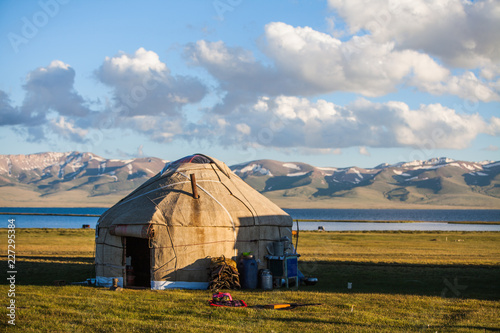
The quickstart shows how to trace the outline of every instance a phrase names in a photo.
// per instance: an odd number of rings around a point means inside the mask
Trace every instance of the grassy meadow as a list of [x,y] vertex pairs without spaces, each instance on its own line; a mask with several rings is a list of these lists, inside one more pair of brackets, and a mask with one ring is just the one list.
[[[321,305],[299,307],[292,310],[268,310],[248,308],[218,308],[207,306],[212,293],[205,291],[170,290],[166,291],[137,290],[125,289],[118,293],[107,289],[76,285],[54,286],[55,279],[74,283],[93,276],[94,230],[72,229],[16,229],[16,328],[7,325],[8,284],[5,276],[0,283],[1,316],[0,325],[3,331],[18,330],[24,332],[131,332],[135,331],[158,332],[181,330],[187,332],[223,331],[236,332],[475,332],[500,331],[500,232],[301,232],[299,238],[300,268],[305,275],[319,278],[316,286],[301,286],[298,291],[280,289],[266,292],[262,291],[231,290],[232,297],[244,300],[250,306],[285,302],[308,303],[321,303]],[[3,277],[7,270],[6,242],[7,230],[1,228]],[[347,282],[352,283],[352,289],[347,289]]]

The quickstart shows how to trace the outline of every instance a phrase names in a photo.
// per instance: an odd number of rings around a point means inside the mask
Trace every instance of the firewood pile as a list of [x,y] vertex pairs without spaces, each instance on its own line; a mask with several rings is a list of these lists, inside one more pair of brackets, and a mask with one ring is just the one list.
[[210,269],[210,278],[209,289],[213,291],[221,289],[237,289],[241,288],[239,280],[239,274],[237,269],[237,265],[235,261],[231,259],[227,259],[223,256],[221,257],[211,258]]

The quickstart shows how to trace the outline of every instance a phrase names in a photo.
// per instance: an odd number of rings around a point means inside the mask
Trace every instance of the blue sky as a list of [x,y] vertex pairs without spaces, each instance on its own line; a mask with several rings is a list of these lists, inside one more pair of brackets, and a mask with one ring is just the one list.
[[443,156],[476,161],[500,159],[500,3],[496,1],[391,1],[387,0],[273,1],[223,0],[205,1],[105,1],[42,0],[40,1],[0,1],[0,58],[2,65],[0,80],[0,154],[24,154],[48,151],[90,151],[107,158],[154,156],[171,160],[196,152],[208,154],[231,164],[263,158],[305,162],[319,166],[350,166],[373,167],[384,162],[392,163]]

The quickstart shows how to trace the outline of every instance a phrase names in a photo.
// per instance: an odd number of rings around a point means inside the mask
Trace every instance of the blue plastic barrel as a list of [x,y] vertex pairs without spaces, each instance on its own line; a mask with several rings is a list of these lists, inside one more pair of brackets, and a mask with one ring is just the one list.
[[240,282],[242,289],[256,289],[258,284],[258,266],[256,261],[253,256],[243,256],[240,261],[238,265],[238,270],[240,274]]

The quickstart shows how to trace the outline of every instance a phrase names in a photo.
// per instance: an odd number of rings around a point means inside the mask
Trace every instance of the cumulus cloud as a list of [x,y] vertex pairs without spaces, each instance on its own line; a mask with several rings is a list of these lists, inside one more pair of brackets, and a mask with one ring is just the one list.
[[[478,134],[499,135],[500,118],[485,119],[478,114],[463,114],[440,104],[422,105],[414,110],[402,102],[373,103],[365,99],[359,99],[346,106],[340,106],[323,99],[314,101],[307,98],[337,92],[349,92],[368,97],[384,96],[405,86],[438,96],[451,95],[474,102],[500,102],[500,65],[499,39],[495,35],[500,29],[500,5],[492,1],[469,2],[454,0],[434,1],[394,1],[390,0],[354,1],[330,0],[329,5],[346,24],[329,19],[330,35],[308,27],[293,26],[282,22],[272,22],[266,25],[259,47],[269,61],[258,60],[250,50],[226,45],[223,41],[212,42],[201,40],[186,47],[185,54],[192,65],[204,68],[217,80],[223,97],[219,104],[208,110],[204,123],[195,134],[213,137],[224,145],[267,146],[319,151],[358,146],[361,154],[369,153],[366,147],[401,147],[405,146],[461,149],[467,147]],[[346,26],[349,31],[343,34],[337,27]]]
[[200,131],[204,135],[217,133],[223,145],[261,146],[282,148],[301,147],[315,149],[333,149],[356,146],[364,147],[359,152],[363,154],[369,153],[366,147],[399,147],[408,146],[420,148],[426,147],[460,149],[467,147],[476,136],[483,133],[497,136],[500,132],[500,118],[493,117],[487,121],[477,114],[459,114],[454,110],[438,104],[422,105],[416,110],[410,109],[408,105],[402,102],[375,103],[364,99],[360,99],[344,107],[336,105],[323,99],[313,102],[308,99],[291,96],[279,96],[275,98],[263,97],[253,105],[242,106],[229,115],[221,115],[207,119],[208,130]]
[[207,93],[207,89],[197,77],[189,76],[173,75],[167,65],[161,61],[155,52],[140,48],[132,54],[121,52],[113,57],[106,57],[99,69],[95,71],[95,75],[100,81],[113,89],[112,104],[111,108],[113,112],[108,111],[99,117],[98,124],[106,124],[110,113],[114,114],[110,126],[121,128],[131,129],[148,137],[154,141],[161,142],[168,142],[177,137],[183,137],[184,130],[189,126],[183,107],[186,105],[200,102]]
[[350,1],[330,0],[329,5],[346,24],[350,35],[342,35],[337,29],[342,26],[330,18],[331,34],[278,22],[267,23],[259,44],[262,60],[245,48],[228,46],[222,41],[213,42],[202,40],[186,45],[183,53],[190,65],[204,68],[219,83],[215,91],[221,98],[215,105],[203,105],[203,116],[199,123],[192,123],[184,106],[200,103],[209,91],[198,77],[173,74],[157,53],[141,48],[130,54],[122,52],[106,58],[94,73],[97,80],[111,88],[110,102],[98,111],[91,110],[88,102],[74,89],[75,69],[59,60],[29,72],[24,86],[26,97],[20,106],[14,106],[5,92],[0,91],[0,125],[26,125],[30,140],[42,138],[47,131],[69,141],[84,142],[92,128],[107,129],[117,128],[133,130],[159,142],[168,142],[176,139],[195,140],[210,140],[226,146],[263,146],[314,153],[340,154],[343,147],[359,147],[359,154],[369,154],[369,147],[404,147],[402,146],[464,149],[479,134],[500,135],[500,118],[485,119],[478,114],[462,114],[440,104],[423,105],[412,109],[402,102],[377,103],[361,98],[345,106],[334,104],[321,95],[339,92],[349,92],[369,98],[396,92],[402,85],[435,95],[447,94],[474,101],[491,102],[500,100],[499,40],[492,37],[498,25],[499,5],[492,1],[463,2],[452,0],[441,2],[375,0],[371,1]]
[[479,133],[499,135],[499,118],[483,119],[479,114],[461,114],[440,104],[423,105],[414,110],[402,102],[373,103],[362,98],[344,107],[321,99],[314,102],[306,98],[335,92],[350,92],[368,97],[382,96],[396,91],[402,86],[413,87],[423,92],[438,95],[453,95],[466,100],[490,102],[500,101],[499,41],[495,32],[500,30],[499,2],[487,1],[466,2],[457,0],[429,1],[356,0],[352,1],[332,0],[328,4],[346,24],[349,34],[343,34],[337,28],[344,26],[330,17],[328,23],[330,35],[308,27],[299,27],[280,22],[272,22],[266,25],[259,47],[268,58],[268,62],[258,61],[251,51],[238,47],[230,47],[222,41],[215,42],[201,41],[187,45],[185,53],[192,65],[203,67],[217,80],[224,95],[220,103],[207,113],[203,127],[196,135],[204,135],[216,138],[224,145],[267,146],[289,149],[294,147],[316,151],[358,146],[361,154],[369,153],[366,147],[401,147],[405,146],[461,149],[468,146]]
[[208,72],[221,80],[221,85],[226,89],[230,88],[227,84],[231,82],[231,88],[242,90],[247,90],[254,91],[259,89],[259,84],[264,78],[269,77],[266,68],[256,61],[251,52],[240,47],[231,48],[227,47],[224,42],[220,41],[216,42],[210,42],[202,40],[195,43],[191,43],[186,46],[185,52],[192,64],[197,65],[204,66]]
[[428,82],[422,81],[414,83],[420,90],[428,92],[435,95],[451,94],[459,97],[462,99],[477,102],[477,101],[488,102],[500,101],[499,88],[498,82],[487,83],[478,78],[474,73],[468,71],[459,76],[451,76],[442,82]]
[[[60,133],[75,138],[81,135],[73,136],[79,131],[73,128],[72,122],[67,122],[67,119],[73,117],[84,118],[90,115],[92,111],[88,106],[87,101],[75,91],[74,86],[75,70],[60,60],[54,60],[46,67],[41,67],[32,71],[27,75],[25,84],[23,86],[25,92],[25,98],[20,106],[13,106],[11,101],[5,92],[0,91],[0,125],[22,125],[27,126],[26,131],[30,140],[36,140],[45,138],[46,125]],[[53,120],[53,114],[61,116],[58,120]],[[40,128],[34,130],[35,126]],[[73,134],[68,134],[73,131]]]
[[353,34],[363,31],[367,31],[379,42],[395,41],[399,49],[421,50],[439,58],[453,66],[471,69],[493,63],[497,63],[500,59],[500,40],[497,33],[500,29],[500,2],[493,0],[474,1],[452,0],[429,1],[421,0],[328,0],[329,7],[337,12],[340,17],[347,23],[349,32]]
[[368,150],[365,146],[361,146],[360,148],[359,146],[359,154],[365,156],[371,156],[370,152]]
[[54,119],[52,119],[48,122],[48,126],[51,132],[55,134],[64,139],[75,142],[84,142],[85,138],[88,133],[88,129],[83,129],[76,126],[74,122],[62,116]]
[[22,123],[26,123],[31,118],[30,114],[21,114],[19,108],[12,106],[12,102],[9,97],[7,93],[1,90],[0,91],[0,125],[6,126],[11,125],[17,125]]
[[442,67],[425,54],[409,50],[397,51],[393,42],[379,43],[375,42],[371,36],[357,36],[345,42],[307,27],[295,27],[279,22],[274,22],[266,25],[266,51],[284,75],[292,76],[296,81],[307,83],[315,93],[325,93],[337,91],[346,91],[358,93],[368,96],[380,96],[395,90],[396,85],[400,84],[405,77],[412,76],[416,81],[433,82],[439,82],[446,78],[449,74],[448,70]]
[[500,100],[500,96],[496,90],[494,82],[484,82],[469,71],[460,76],[453,76],[449,70],[438,63],[427,54],[412,49],[399,49],[394,41],[378,41],[372,35],[356,36],[344,42],[329,35],[318,32],[308,27],[295,27],[279,22],[266,25],[266,51],[284,75],[294,78],[295,82],[306,84],[317,94],[338,91],[345,91],[357,93],[367,96],[380,96],[396,90],[399,84],[405,84],[436,95],[451,94],[464,98],[488,102]]
[[483,149],[483,150],[488,151],[495,152],[500,150],[500,148],[497,146],[490,144],[488,147],[484,148]]
[[152,115],[156,116],[165,115],[176,117],[181,116],[181,108],[186,104],[199,102],[205,95],[207,91],[206,87],[196,78],[188,76],[178,76],[172,75],[166,64],[160,61],[159,56],[154,52],[140,48],[133,54],[128,54],[121,52],[113,57],[106,57],[103,63],[95,73],[97,78],[103,83],[113,88],[113,95],[114,107],[121,110],[123,114],[132,116],[141,115]]
[[84,117],[88,115],[91,111],[86,105],[86,100],[75,91],[74,86],[75,70],[60,60],[53,60],[49,66],[36,69],[28,74],[25,85],[23,86],[26,91],[26,96],[23,102],[22,108],[32,113],[38,113],[45,114],[50,111],[54,111],[62,115]]
[[138,115],[140,116],[125,117],[121,117],[116,120],[116,128],[132,129],[134,131],[142,134],[154,141],[159,142],[169,142],[178,137],[182,138],[185,132],[185,129],[188,125],[183,117],[171,118],[162,116]]
[[224,95],[221,102],[213,108],[212,112],[222,114],[229,113],[240,105],[251,103],[256,99],[257,95],[267,94],[272,95],[278,95],[286,91],[291,94],[300,93],[300,89],[294,89],[296,84],[289,79],[280,75],[276,69],[271,66],[267,66],[256,60],[251,52],[239,47],[228,47],[223,41],[211,42],[201,40],[195,43],[191,43],[186,46],[184,54],[192,66],[198,66],[202,67],[209,72],[212,76],[216,78]]
[[422,91],[437,95],[449,94],[477,101],[499,101],[500,97],[495,83],[484,78],[495,73],[494,68],[485,69],[480,80],[473,72],[468,71],[459,76],[453,75],[450,70],[444,67],[427,54],[412,49],[399,49],[394,41],[379,42],[372,35],[354,36],[346,41],[341,40],[308,27],[296,27],[280,22],[266,24],[265,31],[265,41],[261,47],[274,65],[265,65],[255,59],[250,51],[235,47],[228,47],[222,41],[216,42],[199,41],[186,47],[186,55],[193,64],[204,68],[220,82],[220,88],[227,93],[222,102],[215,111],[219,113],[225,113],[241,104],[248,104],[259,95],[275,96],[282,95],[293,95],[310,96],[341,91],[357,93],[369,97],[381,96],[396,91],[401,84],[415,87]]
[[20,106],[14,106],[8,95],[0,90],[0,125],[25,126],[16,129],[30,141],[34,141],[56,136],[65,140],[82,143],[88,141],[87,135],[92,128],[103,130],[115,128],[131,129],[147,136],[156,141],[165,142],[183,134],[183,128],[186,124],[186,117],[182,109],[185,105],[198,102],[205,96],[207,89],[196,77],[172,75],[165,63],[161,62],[158,55],[154,52],[139,48],[133,55],[120,53],[114,57],[106,57],[103,63],[95,72],[96,78],[113,89],[110,105],[100,105],[100,110],[92,110],[88,107],[91,103],[74,90],[75,70],[69,65],[59,60],[54,60],[46,67],[37,68],[28,74],[24,85],[25,97]]

